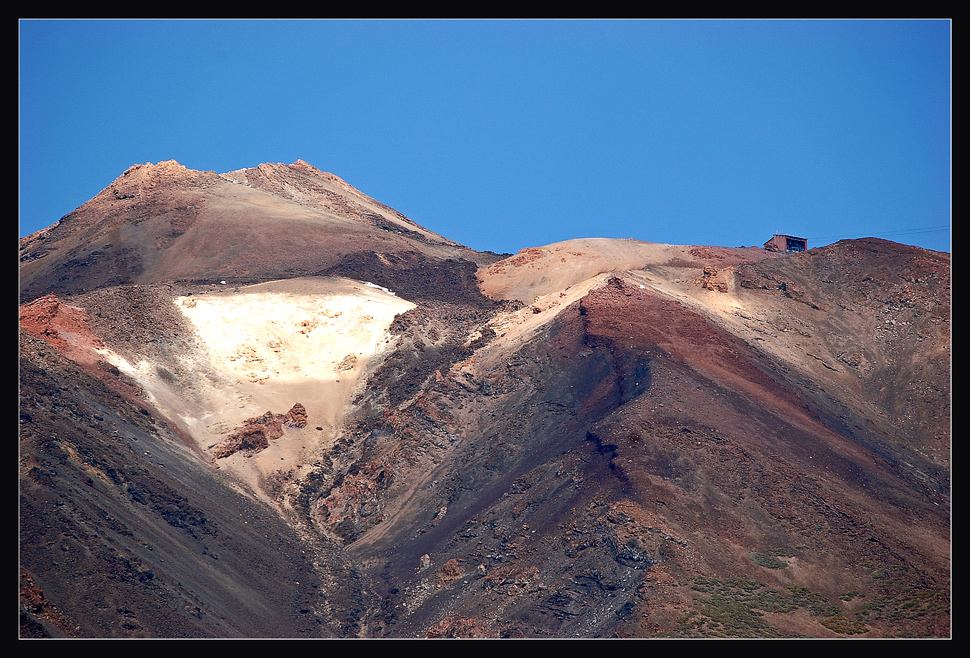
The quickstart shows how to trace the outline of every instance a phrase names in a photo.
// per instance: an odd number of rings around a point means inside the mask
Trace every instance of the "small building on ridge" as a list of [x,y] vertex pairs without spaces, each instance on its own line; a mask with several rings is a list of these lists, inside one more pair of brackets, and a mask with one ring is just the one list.
[[788,235],[775,234],[769,241],[764,244],[764,249],[769,251],[778,252],[799,252],[807,250],[807,239]]

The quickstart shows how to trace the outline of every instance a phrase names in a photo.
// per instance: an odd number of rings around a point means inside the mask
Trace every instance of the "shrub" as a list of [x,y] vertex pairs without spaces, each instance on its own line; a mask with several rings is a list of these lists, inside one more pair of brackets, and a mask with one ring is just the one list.
[[766,568],[777,569],[784,568],[788,566],[786,562],[768,554],[757,552],[752,552],[748,555],[751,561],[758,565]]
[[819,621],[824,626],[830,630],[840,634],[851,635],[864,633],[869,630],[865,625],[857,621],[852,621],[843,615],[839,614]]

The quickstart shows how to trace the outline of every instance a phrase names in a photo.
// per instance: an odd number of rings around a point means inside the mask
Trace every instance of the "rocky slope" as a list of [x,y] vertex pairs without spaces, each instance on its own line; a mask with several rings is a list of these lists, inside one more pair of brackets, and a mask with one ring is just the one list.
[[220,174],[191,171],[173,162],[132,167],[94,199],[50,228],[21,240],[20,493],[21,636],[109,637],[473,637],[948,636],[950,632],[950,256],[878,240],[849,241],[789,256],[756,249],[663,245],[627,240],[573,240],[506,256],[475,252],[428,231],[333,176],[300,162]]

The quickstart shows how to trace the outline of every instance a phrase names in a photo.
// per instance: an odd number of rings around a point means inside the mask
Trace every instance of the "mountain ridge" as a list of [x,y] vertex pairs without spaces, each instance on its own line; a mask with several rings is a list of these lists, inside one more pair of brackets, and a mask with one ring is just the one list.
[[[337,265],[342,257],[363,252],[412,251],[422,258],[447,258],[480,262],[499,259],[497,255],[477,252],[434,234],[334,177],[307,165],[264,165],[223,175],[187,169],[173,160],[156,164],[134,165],[91,200],[49,227],[20,240],[21,300],[38,297],[57,288],[74,292],[109,285],[140,284],[174,280],[252,282],[266,277],[259,269],[266,263],[286,264],[287,271],[276,271],[275,276],[291,277],[315,274]],[[57,263],[48,261],[52,253]]]
[[[179,637],[484,637],[949,636],[950,256],[875,239],[845,241],[790,256],[764,250],[603,239],[570,240],[505,255],[474,251],[427,230],[331,174],[298,160],[220,174],[190,171],[173,161],[131,167],[96,197],[51,227],[21,240],[20,385],[22,636]],[[290,582],[267,598],[267,585]]]

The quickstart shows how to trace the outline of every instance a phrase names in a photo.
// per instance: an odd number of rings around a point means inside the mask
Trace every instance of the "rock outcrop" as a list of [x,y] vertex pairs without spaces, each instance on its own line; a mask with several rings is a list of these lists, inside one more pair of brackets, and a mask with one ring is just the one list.
[[241,452],[251,456],[269,447],[271,441],[278,439],[284,435],[284,427],[305,428],[307,421],[306,408],[301,404],[296,402],[291,409],[283,415],[269,411],[261,416],[247,419],[242,426],[231,432],[225,441],[214,448],[212,454],[215,459],[222,459],[236,453]]

